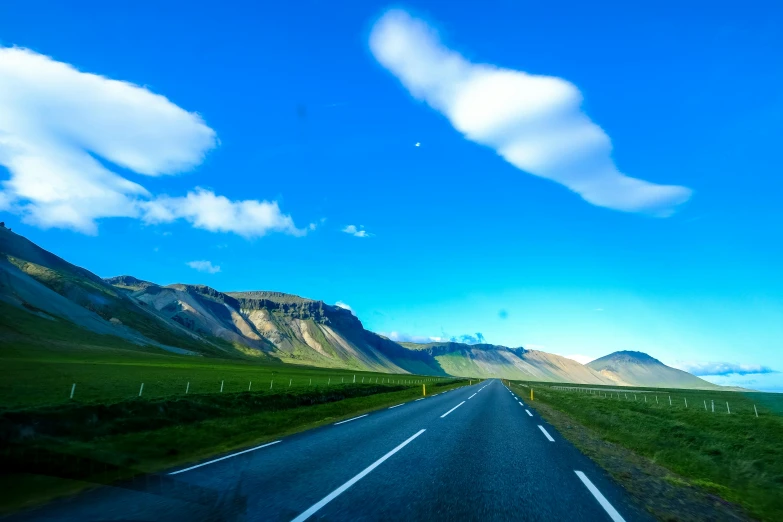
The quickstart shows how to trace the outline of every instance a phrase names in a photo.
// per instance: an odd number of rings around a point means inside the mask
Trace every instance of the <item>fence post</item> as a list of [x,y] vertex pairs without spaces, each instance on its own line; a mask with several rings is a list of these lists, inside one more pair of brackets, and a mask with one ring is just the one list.
[[705,411],[709,411],[708,410],[706,403],[706,400],[704,400],[704,403]]
[[273,380],[271,380],[270,383],[270,391],[273,387]]
[[669,398],[670,406],[672,406],[671,396],[669,396]]
[[291,387],[292,382],[292,378],[290,378],[289,381],[289,387]]
[[658,404],[658,401],[657,396],[655,396],[656,400],[656,404]]
[[221,381],[220,393],[221,392],[222,394],[224,383],[224,381]]
[[356,381],[356,377],[354,373],[353,378],[353,383],[357,382]]
[[727,402],[726,401],[727,409],[728,414],[730,414],[730,412],[729,403]]
[[187,382],[185,394],[188,394],[189,390],[189,382]]
[[685,404],[685,408],[688,408],[687,402],[687,398],[684,398]]
[[758,419],[758,414],[755,403],[754,405],[754,409],[755,415]]
[[713,413],[715,412],[714,407],[714,400],[711,400],[711,404],[712,412]]
[[70,394],[70,399],[73,399],[74,393],[75,391],[76,383],[74,383],[73,382],[72,387]]
[[252,383],[252,381],[249,382],[248,391],[252,390],[251,389]]
[[144,384],[145,383],[141,383],[139,394],[138,396],[141,397],[142,395]]

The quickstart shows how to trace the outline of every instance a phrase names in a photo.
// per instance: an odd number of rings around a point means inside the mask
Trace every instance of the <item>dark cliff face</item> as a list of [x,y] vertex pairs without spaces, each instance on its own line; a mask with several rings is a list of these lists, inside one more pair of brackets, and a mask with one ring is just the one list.
[[509,348],[501,345],[485,344],[469,344],[454,342],[441,342],[439,343],[431,343],[421,346],[409,343],[402,343],[407,347],[412,347],[417,351],[425,352],[434,357],[439,356],[456,353],[463,353],[473,350],[490,351],[507,350],[521,357],[527,350],[522,347],[514,348]]
[[356,329],[364,330],[361,322],[348,310],[327,304],[322,301],[317,301],[278,292],[231,292],[227,296],[237,301],[242,311],[266,309],[270,311],[282,314],[291,318],[304,320],[309,319],[342,331]]

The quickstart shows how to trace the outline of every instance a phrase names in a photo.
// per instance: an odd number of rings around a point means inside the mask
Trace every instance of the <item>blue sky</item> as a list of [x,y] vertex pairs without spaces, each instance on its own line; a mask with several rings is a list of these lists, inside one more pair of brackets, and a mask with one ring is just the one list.
[[480,8],[451,2],[253,3],[141,2],[119,5],[11,0],[0,7],[0,219],[45,248],[102,276],[129,274],[160,283],[204,283],[222,290],[275,289],[350,306],[368,328],[402,338],[482,336],[489,342],[593,358],[621,349],[642,350],[670,364],[704,373],[714,382],[783,391],[783,359],[783,219],[780,147],[783,117],[783,12],[779,2],[755,3],[746,9],[718,3],[659,3],[497,2]]

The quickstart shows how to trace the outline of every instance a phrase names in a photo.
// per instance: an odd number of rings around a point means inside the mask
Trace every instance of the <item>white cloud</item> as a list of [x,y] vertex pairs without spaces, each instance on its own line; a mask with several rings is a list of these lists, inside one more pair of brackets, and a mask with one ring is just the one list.
[[356,315],[352,308],[347,304],[341,301],[336,301],[335,306],[349,311],[352,315],[356,316]]
[[564,185],[592,204],[617,210],[667,216],[680,204],[690,198],[691,190],[685,187],[656,184],[623,175],[611,160],[611,142],[608,136],[580,110],[582,95],[574,85],[560,78],[530,74],[486,64],[475,64],[440,43],[437,33],[425,23],[400,10],[391,10],[377,21],[370,34],[370,49],[377,60],[401,81],[410,93],[444,115],[467,139],[491,148],[517,168]]
[[[112,217],[144,218],[148,221],[169,221],[180,217],[209,230],[236,232],[243,235],[260,235],[269,229],[299,235],[289,216],[281,214],[276,203],[249,201],[232,202],[206,191],[197,190],[182,198],[163,198],[159,201],[143,186],[114,171],[109,163],[138,175],[157,176],[180,173],[196,167],[217,143],[216,133],[195,113],[187,112],[164,97],[137,85],[79,71],[70,65],[23,48],[0,48],[0,164],[8,169],[11,178],[1,183],[0,207],[22,215],[23,221],[36,226],[66,228],[89,234],[97,234],[97,220]],[[192,207],[194,200],[213,206],[202,211]],[[215,216],[217,210],[230,212],[226,219]]]
[[195,227],[215,232],[232,232],[245,237],[257,237],[273,231],[286,233],[299,236],[307,232],[296,228],[292,219],[289,215],[282,214],[277,203],[253,200],[233,201],[204,189],[198,188],[183,197],[170,197],[164,196],[152,201],[141,203],[143,218],[147,223],[164,223],[183,218]]
[[408,342],[413,343],[424,344],[434,342],[441,342],[447,340],[440,337],[424,336],[413,335],[404,333],[396,332],[391,332],[387,334],[382,334],[390,339],[397,342]]
[[220,266],[216,265],[212,265],[211,261],[205,260],[198,260],[196,261],[192,261],[185,263],[190,267],[198,271],[212,274],[220,272],[221,270]]
[[364,238],[373,236],[373,234],[368,233],[361,224],[359,227],[353,225],[348,225],[341,231],[350,234],[356,237]]
[[713,362],[679,361],[672,366],[698,376],[715,376],[738,375],[762,374],[779,373],[768,366],[753,364],[740,364],[724,362]]

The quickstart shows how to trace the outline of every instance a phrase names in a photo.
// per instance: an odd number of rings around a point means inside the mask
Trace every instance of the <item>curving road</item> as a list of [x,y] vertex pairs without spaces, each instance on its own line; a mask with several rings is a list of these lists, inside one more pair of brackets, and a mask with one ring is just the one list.
[[500,381],[492,380],[384,409],[172,472],[156,480],[117,487],[104,487],[16,516],[12,520],[120,521],[293,520],[454,520],[625,521],[650,520],[649,516],[635,508],[621,488],[561,436]]

